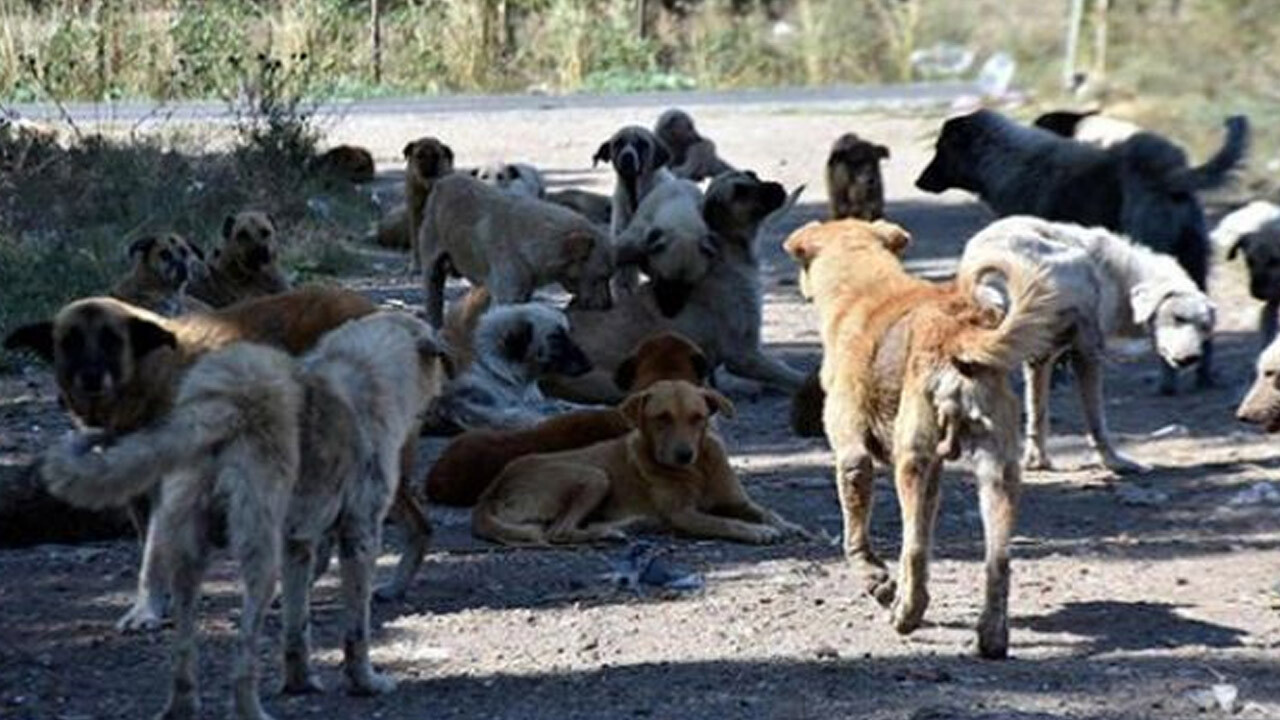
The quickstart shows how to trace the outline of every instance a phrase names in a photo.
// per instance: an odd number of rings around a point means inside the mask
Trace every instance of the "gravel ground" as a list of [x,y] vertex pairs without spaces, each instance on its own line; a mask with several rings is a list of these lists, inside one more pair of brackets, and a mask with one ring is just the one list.
[[[376,699],[349,698],[340,690],[337,580],[326,576],[317,590],[317,644],[328,693],[301,698],[267,697],[267,707],[280,717],[463,718],[1026,718],[1174,718],[1225,715],[1212,696],[1213,685],[1240,717],[1280,718],[1280,527],[1280,504],[1248,501],[1246,490],[1275,480],[1278,464],[1272,441],[1234,422],[1232,409],[1252,373],[1254,307],[1235,268],[1219,268],[1211,288],[1220,305],[1219,384],[1215,389],[1165,398],[1154,393],[1158,367],[1149,356],[1108,368],[1108,410],[1121,447],[1158,468],[1142,477],[1117,480],[1090,466],[1071,383],[1055,388],[1056,433],[1051,447],[1064,471],[1029,473],[1014,547],[1011,658],[1000,663],[975,659],[973,628],[980,608],[981,536],[975,494],[963,462],[948,471],[932,576],[932,602],[925,627],[906,639],[892,632],[886,613],[864,596],[833,542],[841,527],[825,442],[793,438],[785,425],[787,399],[746,382],[724,379],[740,415],[721,424],[738,470],[753,496],[833,540],[762,548],[655,537],[670,561],[701,575],[703,589],[683,594],[626,591],[606,577],[618,549],[508,550],[471,539],[464,511],[432,509],[439,541],[405,602],[377,605],[374,659],[401,681],[397,693]],[[166,685],[168,633],[120,637],[111,626],[128,605],[138,557],[134,542],[115,542],[0,551],[0,718],[135,718],[159,710]],[[990,214],[961,194],[922,196],[910,183],[925,161],[937,117],[910,110],[871,116],[813,102],[807,104],[690,107],[727,159],[790,186],[808,183],[803,206],[766,241],[766,341],[797,366],[816,367],[820,353],[813,312],[803,307],[778,242],[785,230],[822,213],[822,164],[831,139],[851,129],[893,148],[885,168],[889,215],[916,235],[909,262],[919,272],[946,272],[966,237],[989,220]],[[596,146],[622,123],[651,123],[657,109],[610,107],[464,114],[352,116],[329,128],[332,142],[362,142],[388,167],[398,167],[400,146],[416,135],[435,134],[454,147],[461,165],[506,158],[545,166],[552,182],[607,190],[609,175],[588,165]],[[63,428],[46,372],[37,370],[0,380],[0,451],[11,455],[37,447]],[[234,566],[216,562],[206,586],[201,664],[206,717],[223,716],[237,598]],[[398,273],[402,260],[388,255],[377,277],[351,278],[355,287],[417,303],[420,291]],[[881,478],[873,527],[880,549],[894,556],[900,528],[891,486]],[[268,691],[277,683],[275,617],[265,646]],[[383,561],[388,571],[396,553],[393,531]],[[425,443],[421,471],[441,445]]]

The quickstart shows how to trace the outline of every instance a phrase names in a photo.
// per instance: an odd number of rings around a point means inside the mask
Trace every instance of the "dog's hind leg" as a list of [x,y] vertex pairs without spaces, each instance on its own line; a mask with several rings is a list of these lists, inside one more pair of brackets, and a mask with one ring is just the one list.
[[612,523],[597,523],[590,527],[583,527],[585,520],[604,500],[610,489],[609,476],[601,469],[584,466],[573,466],[564,468],[564,477],[574,477],[571,482],[558,489],[561,495],[563,511],[549,524],[546,538],[553,543],[569,543],[592,542],[603,540],[625,540],[625,533]]
[[1071,362],[1079,387],[1081,403],[1087,425],[1090,444],[1098,454],[1104,466],[1116,473],[1138,473],[1148,471],[1148,467],[1117,452],[1112,445],[1106,422],[1103,395],[1103,380],[1099,365],[1100,361],[1100,348],[1078,347],[1071,353]]
[[424,283],[424,301],[425,309],[429,323],[436,329],[440,329],[443,325],[444,292],[449,272],[450,260],[446,254],[439,254],[429,260],[423,269]]
[[391,511],[404,534],[404,546],[392,580],[376,589],[375,597],[380,600],[395,600],[403,598],[417,573],[422,563],[431,541],[433,529],[424,511],[406,484],[411,476],[407,471],[402,473],[396,493],[396,498]]
[[1034,470],[1052,470],[1053,466],[1047,451],[1046,444],[1049,431],[1049,407],[1052,372],[1057,355],[1032,362],[1024,363],[1023,370],[1025,388],[1026,432],[1027,443],[1023,460],[1023,467]]
[[1016,521],[1021,479],[1020,470],[1012,452],[1002,451],[990,437],[978,446],[975,453],[975,472],[978,484],[980,509],[984,527],[985,549],[985,585],[983,609],[978,625],[978,646],[981,657],[991,659],[1006,658],[1008,645],[1008,595],[1010,583],[1009,544]]
[[904,437],[903,450],[900,457],[895,458],[895,480],[901,511],[903,536],[898,578],[898,592],[892,608],[892,620],[895,630],[901,634],[908,634],[919,627],[930,601],[927,587],[929,574],[928,565],[940,496],[939,463],[932,462],[931,451],[937,443],[936,437],[919,449],[912,447],[912,439]]
[[201,585],[207,562],[206,521],[203,511],[189,495],[183,507],[173,504],[153,510],[149,535],[164,566],[171,568],[174,628],[171,687],[165,708],[157,717],[167,720],[186,720],[198,717],[200,706],[198,677],[197,616]]
[[[284,676],[281,692],[288,694],[303,694],[323,691],[322,684],[310,665],[311,637],[310,585],[313,579],[316,556],[316,546],[308,539],[290,539],[285,542],[285,553],[282,576],[282,603]],[[323,544],[325,553],[331,551],[327,542]]]
[[393,679],[374,670],[369,655],[371,582],[377,553],[380,543],[380,528],[385,511],[363,512],[364,517],[348,516],[341,521],[339,539],[345,624],[343,643],[345,673],[349,684],[348,691],[354,695],[373,695],[391,692],[397,686]]
[[843,517],[843,529],[844,551],[846,558],[857,566],[863,576],[866,592],[885,608],[891,605],[897,586],[889,574],[886,564],[875,552],[872,546],[870,531],[874,479],[872,459],[860,445],[856,448],[837,448],[835,480]]
[[[240,720],[270,720],[270,716],[263,710],[258,689],[258,643],[264,621],[275,591],[280,570],[281,530],[284,503],[266,499],[255,502],[239,500],[244,517],[233,508],[232,524],[233,540],[242,577],[243,594],[237,646],[232,671],[232,687],[235,716]],[[309,562],[303,572],[303,587],[309,589],[311,569]],[[243,477],[239,480],[245,484],[259,482],[256,477]]]

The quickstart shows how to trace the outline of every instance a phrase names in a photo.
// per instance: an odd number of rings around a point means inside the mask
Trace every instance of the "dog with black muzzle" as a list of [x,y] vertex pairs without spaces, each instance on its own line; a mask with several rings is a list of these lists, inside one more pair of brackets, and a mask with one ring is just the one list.
[[628,126],[619,130],[599,147],[593,158],[593,167],[601,161],[610,163],[615,170],[616,180],[612,201],[610,235],[615,239],[625,230],[645,196],[658,185],[675,177],[666,167],[671,158],[669,149],[652,131],[639,126]]
[[129,245],[128,254],[132,264],[129,273],[110,290],[110,296],[167,317],[174,317],[185,313],[208,310],[208,305],[188,295],[186,289],[188,281],[207,273],[203,252],[195,245],[176,233],[142,237]]
[[1227,259],[1232,260],[1243,252],[1250,279],[1250,295],[1265,303],[1260,312],[1259,331],[1264,347],[1276,337],[1280,311],[1280,206],[1266,201],[1254,201],[1225,216],[1210,235],[1216,246],[1227,248]]
[[457,356],[471,358],[470,365],[460,369],[434,404],[425,423],[429,431],[450,432],[484,428],[508,430],[529,427],[551,415],[576,408],[570,404],[545,398],[538,386],[538,379],[553,374],[577,377],[589,371],[592,363],[571,337],[569,322],[564,312],[546,303],[530,302],[496,306],[481,314],[469,339],[470,347],[458,349]]
[[703,194],[696,184],[687,180],[675,179],[658,186],[645,197],[625,231],[615,239],[616,259],[618,266],[632,265],[638,267],[649,279],[649,286],[656,304],[664,317],[672,318],[684,307],[694,288],[707,273],[718,252],[718,247],[702,215]]
[[208,274],[190,279],[187,289],[191,295],[215,308],[221,308],[247,299],[281,293],[290,289],[290,284],[277,264],[277,225],[268,213],[257,211],[242,211],[224,218],[222,243],[213,253],[207,264]]
[[826,177],[831,219],[855,218],[867,221],[882,219],[884,215],[884,193],[880,162],[889,158],[890,153],[887,147],[866,140],[853,133],[846,133],[836,140],[828,156],[826,167]]

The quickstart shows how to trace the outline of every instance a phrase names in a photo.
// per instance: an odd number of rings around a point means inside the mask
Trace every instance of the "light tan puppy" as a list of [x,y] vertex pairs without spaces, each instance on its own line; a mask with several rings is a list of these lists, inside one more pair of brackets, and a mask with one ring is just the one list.
[[225,307],[247,299],[280,293],[288,290],[290,285],[277,265],[278,250],[276,225],[270,215],[256,211],[242,211],[224,220],[222,244],[212,254],[207,264],[208,272],[191,280],[188,285],[188,293],[214,308]]
[[541,199],[546,195],[546,183],[541,173],[532,164],[497,162],[470,170],[469,174],[479,180],[512,194]]
[[202,276],[207,272],[202,251],[175,232],[161,235],[142,237],[129,245],[128,255],[132,263],[129,273],[109,291],[111,296],[168,317],[173,317],[189,312],[208,310],[209,306],[187,294],[186,287],[189,280]]
[[417,272],[419,260],[414,250],[421,225],[425,204],[437,180],[452,173],[454,169],[454,153],[449,146],[433,137],[424,137],[406,144],[402,151],[406,161],[405,186],[405,199],[407,215],[406,226],[407,231],[402,243],[394,246],[410,249],[411,253],[411,270]]
[[[836,454],[836,482],[844,516],[845,553],[864,573],[868,592],[884,605],[892,604],[895,630],[908,634],[920,626],[928,603],[928,566],[939,499],[941,463],[965,450],[973,451],[986,539],[986,583],[983,613],[978,625],[979,652],[986,658],[1005,657],[1008,644],[1009,541],[1015,520],[1021,474],[1019,462],[1018,404],[1006,378],[1012,367],[1051,348],[1055,306],[1050,285],[1019,264],[975,269],[952,284],[934,284],[906,274],[898,258],[910,240],[908,234],[895,224],[846,220],[805,226],[788,237],[784,247],[801,268],[800,290],[818,306],[823,347],[822,385],[828,394],[823,417],[827,437]],[[897,586],[871,546],[869,526],[873,484],[873,461],[892,464],[902,517],[903,541]],[[975,295],[976,279],[986,270],[999,270],[1007,279],[1007,313],[980,305]]]
[[172,412],[162,422],[98,448],[92,446],[103,437],[89,433],[75,435],[48,451],[42,470],[54,494],[86,508],[121,504],[163,480],[162,503],[156,514],[156,541],[172,574],[176,627],[171,691],[162,718],[193,718],[199,715],[196,626],[202,575],[212,548],[209,533],[218,505],[228,508],[228,529],[245,586],[238,647],[231,676],[234,715],[244,720],[268,720],[258,694],[258,637],[283,568],[284,690],[295,694],[321,690],[310,664],[309,595],[316,545],[334,530],[342,551],[343,595],[345,607],[344,666],[353,693],[388,693],[396,683],[374,671],[369,658],[369,600],[382,523],[399,483],[400,450],[441,381],[440,351],[428,326],[405,314],[381,313],[351,323],[327,335],[298,365],[288,354],[262,346],[241,343],[204,356],[184,378]]
[[473,513],[473,532],[480,537],[507,544],[575,543],[622,539],[627,528],[655,526],[689,535],[758,544],[778,541],[789,535],[804,536],[806,531],[750,500],[730,466],[721,441],[708,427],[710,416],[718,412],[732,417],[733,405],[717,392],[683,381],[661,381],[628,398],[619,410],[637,429],[622,437],[575,450],[522,457],[509,464],[480,499]]
[[426,310],[429,320],[437,329],[443,322],[444,285],[451,272],[485,287],[496,304],[527,302],[538,287],[559,282],[574,298],[574,305],[591,309],[607,309],[612,304],[608,282],[614,271],[613,248],[601,230],[584,217],[564,207],[534,199],[509,195],[462,173],[438,179],[427,203],[417,242],[417,252],[423,268]]

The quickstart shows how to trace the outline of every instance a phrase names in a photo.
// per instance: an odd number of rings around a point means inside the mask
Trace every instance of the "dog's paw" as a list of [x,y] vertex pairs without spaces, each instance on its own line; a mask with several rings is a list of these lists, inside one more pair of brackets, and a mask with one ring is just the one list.
[[891,613],[891,622],[896,632],[903,635],[910,634],[921,626],[925,612],[930,601],[926,592],[917,592],[914,596],[900,595],[893,603]]
[[163,623],[163,614],[162,609],[156,602],[136,602],[116,623],[116,630],[124,634],[136,633],[147,633],[159,630]]
[[866,593],[874,599],[880,605],[885,608],[893,607],[897,592],[896,581],[889,577],[887,571],[879,575],[872,574],[867,577],[864,585]]
[[1029,445],[1024,453],[1022,465],[1025,470],[1036,471],[1053,471],[1054,467],[1047,454],[1043,453]]
[[396,681],[387,675],[370,670],[353,678],[348,690],[349,694],[357,696],[371,696],[390,693],[396,689],[397,685]]
[[750,536],[749,541],[755,544],[773,544],[782,541],[787,535],[784,531],[776,527],[767,525],[763,525],[758,527],[753,528]]
[[1103,463],[1106,468],[1117,475],[1145,474],[1151,471],[1152,467],[1148,465],[1132,459],[1118,453],[1113,453],[1109,456],[1103,458]]
[[997,660],[1006,658],[1008,654],[1009,631],[1006,617],[984,612],[978,626],[978,651],[981,658]]

